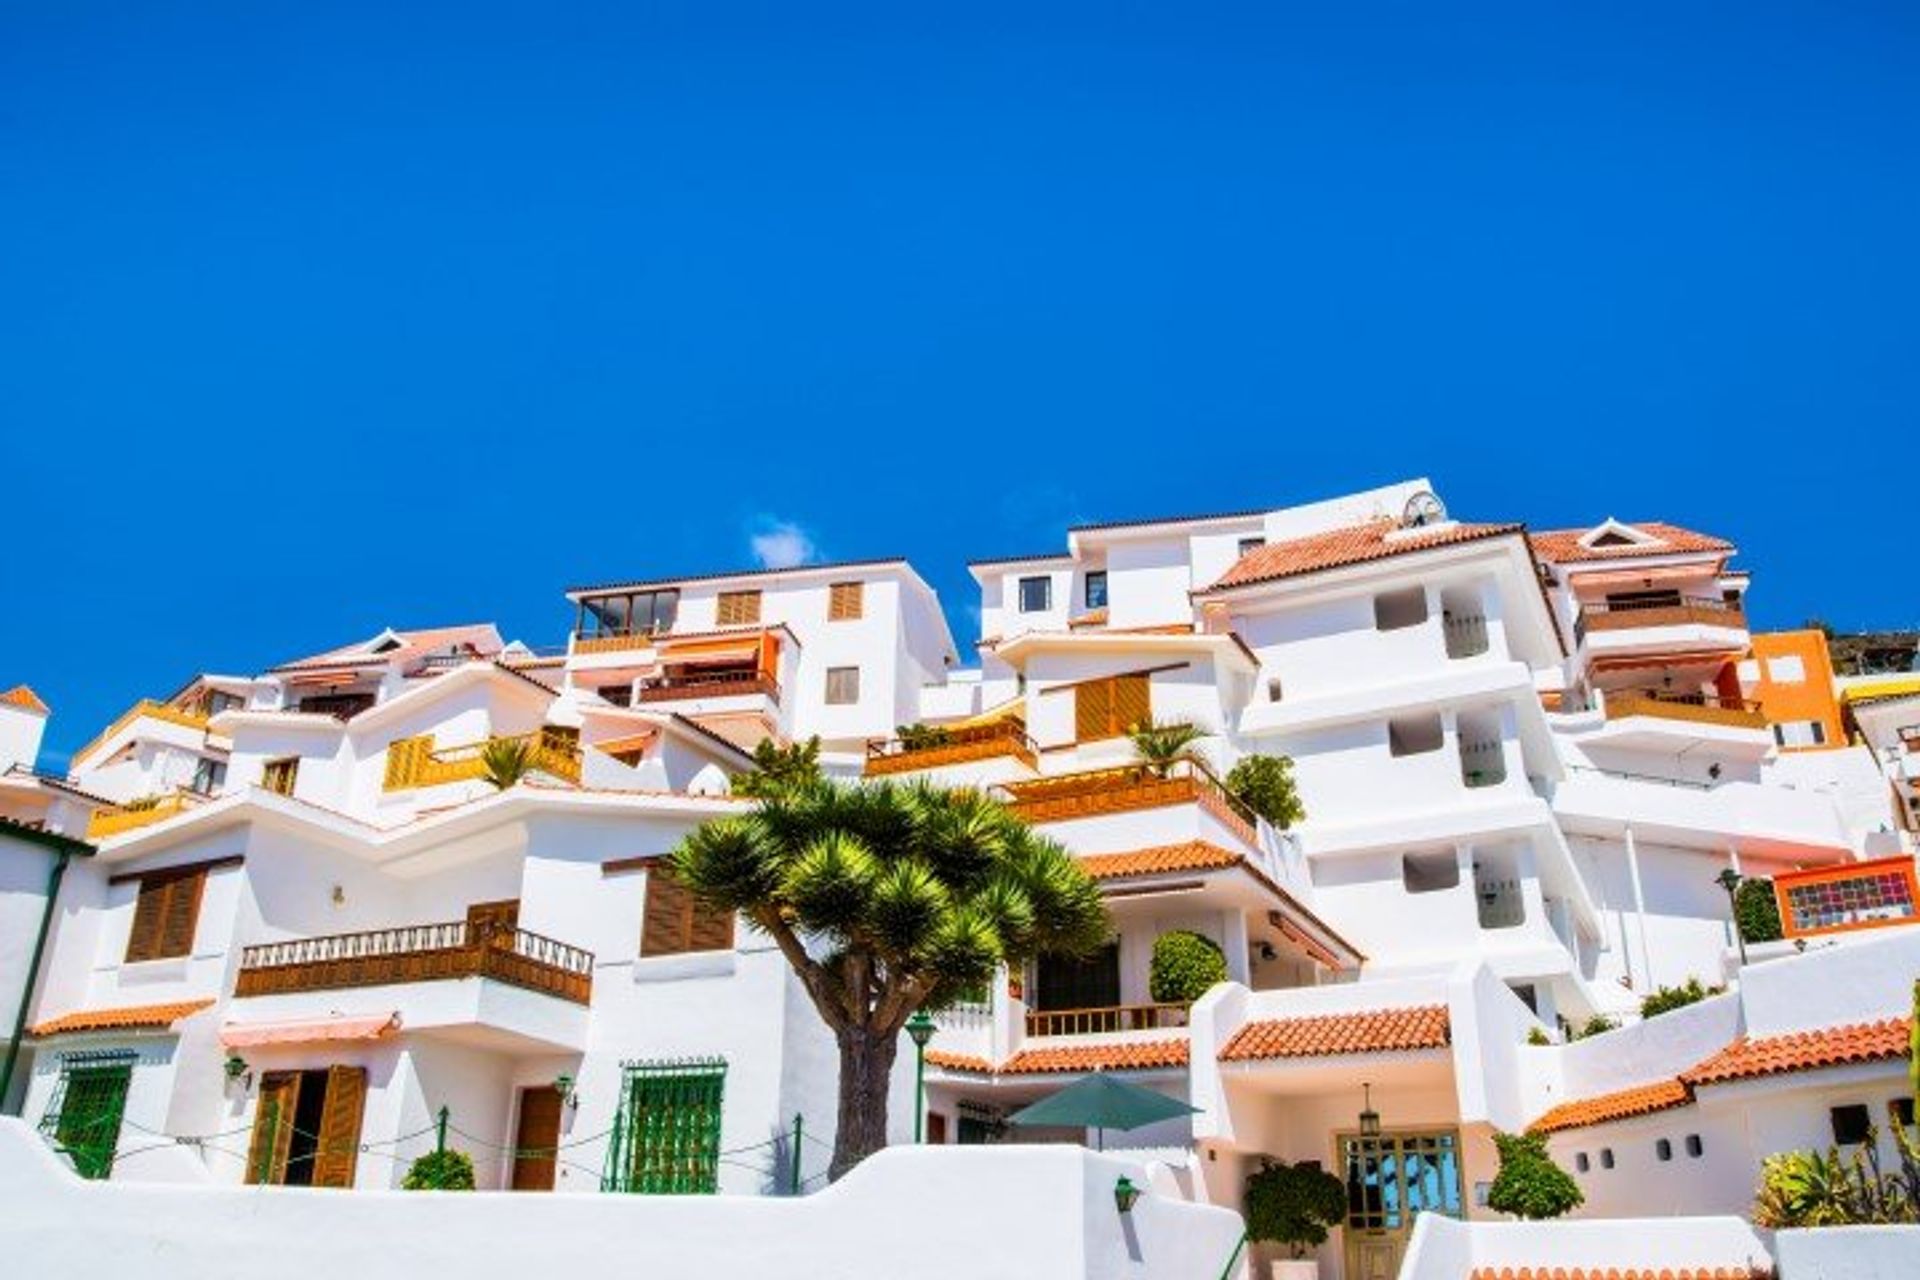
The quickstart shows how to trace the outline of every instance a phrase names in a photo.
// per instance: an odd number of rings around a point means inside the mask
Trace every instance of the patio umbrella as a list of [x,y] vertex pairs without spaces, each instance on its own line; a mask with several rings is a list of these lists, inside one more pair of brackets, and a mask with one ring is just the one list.
[[1009,1116],[1011,1123],[1024,1127],[1058,1126],[1096,1128],[1098,1149],[1104,1150],[1104,1131],[1108,1128],[1128,1131],[1154,1122],[1197,1113],[1199,1109],[1161,1093],[1123,1081],[1098,1070],[1070,1086]]

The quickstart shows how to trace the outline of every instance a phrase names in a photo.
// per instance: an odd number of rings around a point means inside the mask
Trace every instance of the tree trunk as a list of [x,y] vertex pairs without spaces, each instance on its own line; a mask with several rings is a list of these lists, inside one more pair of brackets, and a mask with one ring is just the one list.
[[839,1053],[839,1094],[837,1127],[833,1157],[828,1171],[830,1180],[837,1180],[867,1156],[887,1146],[888,1095],[892,1068],[898,1051],[898,1032],[884,1033],[865,1028],[856,1027],[837,1030]]

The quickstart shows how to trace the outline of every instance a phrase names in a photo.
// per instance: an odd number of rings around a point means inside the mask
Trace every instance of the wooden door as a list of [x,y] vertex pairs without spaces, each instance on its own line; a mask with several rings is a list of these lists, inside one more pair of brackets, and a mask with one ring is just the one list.
[[245,1179],[248,1184],[283,1184],[294,1132],[301,1077],[299,1072],[270,1072],[263,1075],[249,1147]]
[[945,1145],[948,1141],[948,1127],[946,1114],[938,1112],[929,1112],[926,1117],[925,1140],[928,1145]]
[[469,905],[466,919],[469,944],[477,944],[485,940],[504,948],[511,949],[518,916],[518,899]]
[[562,1105],[561,1094],[548,1084],[521,1089],[519,1096],[519,1118],[516,1132],[511,1187],[514,1191],[551,1191],[555,1184]]
[[316,1187],[351,1188],[354,1182],[366,1090],[366,1069],[354,1066],[333,1066],[328,1069],[325,1098],[316,1149],[312,1185]]

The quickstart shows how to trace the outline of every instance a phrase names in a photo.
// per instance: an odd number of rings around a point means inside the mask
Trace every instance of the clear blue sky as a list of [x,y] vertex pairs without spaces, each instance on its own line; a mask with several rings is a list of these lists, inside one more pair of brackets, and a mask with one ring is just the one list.
[[569,583],[749,565],[754,533],[790,522],[829,558],[906,554],[942,590],[963,645],[973,637],[966,557],[1054,547],[1070,521],[1284,504],[1426,472],[1460,515],[1551,526],[1658,517],[1729,535],[1742,544],[1760,623],[1912,624],[1913,448],[1920,422],[1920,10],[1911,5],[1198,6],[766,6],[33,3],[0,7],[0,424],[9,544],[0,610],[0,686],[28,680],[55,706],[49,748],[70,751],[137,695],[164,695],[198,669],[245,671],[394,626],[492,618],[534,644],[563,639]]

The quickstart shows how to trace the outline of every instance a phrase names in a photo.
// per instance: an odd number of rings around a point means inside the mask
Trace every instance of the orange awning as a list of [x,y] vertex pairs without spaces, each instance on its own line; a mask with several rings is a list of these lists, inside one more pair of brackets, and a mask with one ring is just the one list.
[[287,677],[286,682],[289,686],[306,687],[332,687],[352,684],[362,678],[362,673],[356,670],[301,674]]
[[375,1040],[399,1029],[401,1021],[399,1012],[310,1020],[288,1020],[225,1024],[218,1034],[223,1047],[232,1049],[272,1045]]
[[648,730],[641,732],[584,744],[608,755],[618,755],[643,751],[648,748],[657,736],[657,730]]
[[759,653],[759,643],[750,641],[745,643],[736,641],[722,645],[691,646],[687,648],[664,651],[659,655],[662,666],[719,665],[753,662]]
[[1602,571],[1584,572],[1574,565],[1566,568],[1575,587],[1607,586],[1635,587],[1650,583],[1685,581],[1699,581],[1717,576],[1697,566],[1644,567],[1637,569],[1612,568]]

